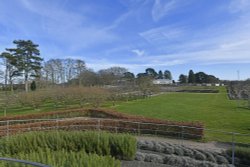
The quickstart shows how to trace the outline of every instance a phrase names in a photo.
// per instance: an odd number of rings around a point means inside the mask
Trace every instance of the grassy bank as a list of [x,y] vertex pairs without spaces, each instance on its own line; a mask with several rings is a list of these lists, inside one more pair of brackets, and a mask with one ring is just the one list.
[[[178,121],[200,121],[204,123],[206,128],[230,132],[250,133],[250,120],[249,122],[250,114],[250,109],[238,108],[237,105],[237,101],[229,100],[227,96],[226,89],[222,86],[219,93],[168,93],[161,95],[145,99],[121,103],[113,108],[117,109],[116,110],[127,113],[132,114],[155,118]],[[225,135],[221,133],[217,133],[210,131],[206,131],[205,133],[207,140],[226,141],[231,141],[231,135]],[[249,137],[240,137],[236,136],[236,141],[241,142],[246,142],[250,143]]]

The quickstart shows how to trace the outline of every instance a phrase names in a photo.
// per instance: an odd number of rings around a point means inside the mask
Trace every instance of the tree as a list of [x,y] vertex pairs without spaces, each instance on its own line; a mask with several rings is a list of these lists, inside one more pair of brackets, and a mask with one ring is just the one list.
[[84,69],[86,70],[82,71],[78,78],[80,81],[81,79],[81,84],[85,86],[90,86],[99,85],[100,83],[100,79],[98,75],[99,74],[97,74],[91,69]]
[[219,81],[219,79],[212,75],[207,75],[206,79],[206,83],[218,83]]
[[157,90],[156,86],[153,84],[152,79],[150,76],[144,75],[144,76],[142,75],[138,77],[137,76],[136,82],[138,86],[140,91],[142,92],[144,97],[146,97],[151,94]]
[[136,77],[139,78],[143,77],[147,77],[148,76],[147,73],[138,73]]
[[34,81],[33,80],[30,86],[30,88],[33,92],[34,91],[36,90],[36,82]]
[[116,84],[124,77],[124,73],[128,72],[126,68],[120,67],[111,67],[107,69],[103,69],[98,72],[99,75],[101,80],[102,80],[103,84]]
[[188,83],[195,83],[195,75],[193,71],[194,70],[190,70],[188,76]]
[[163,79],[164,77],[162,71],[160,70],[158,74],[158,79]]
[[76,74],[79,80],[78,84],[80,85],[78,86],[82,85],[82,81],[81,77],[78,76],[81,74],[85,69],[86,71],[86,66],[84,61],[79,59],[77,59],[75,63]]
[[135,75],[133,73],[129,72],[125,72],[123,78],[127,80],[128,81],[134,81],[135,77]]
[[147,75],[153,78],[156,78],[157,76],[157,72],[152,68],[147,68],[145,71]]
[[179,77],[179,82],[182,84],[187,83],[187,76],[183,74],[182,73]]
[[198,83],[206,83],[207,79],[207,74],[206,74],[203,72],[199,72],[195,74],[195,82]]
[[167,79],[172,80],[172,75],[170,71],[169,70],[165,70],[164,73],[164,78]]
[[41,63],[43,59],[40,56],[40,52],[38,48],[39,45],[35,44],[30,40],[16,40],[12,42],[16,45],[16,48],[6,49],[7,51],[11,52],[14,57],[15,60],[13,65],[18,69],[18,71],[24,75],[25,89],[26,92],[28,92],[28,81],[30,77],[38,77],[39,72],[41,69],[42,68]]
[[10,85],[10,90],[13,91],[13,79],[18,76],[20,76],[20,74],[16,67],[15,69],[14,63],[15,64],[16,64],[14,56],[11,53],[7,52],[3,52],[0,56],[3,60],[3,64],[5,69],[4,75],[4,79],[5,87],[6,89],[8,84]]

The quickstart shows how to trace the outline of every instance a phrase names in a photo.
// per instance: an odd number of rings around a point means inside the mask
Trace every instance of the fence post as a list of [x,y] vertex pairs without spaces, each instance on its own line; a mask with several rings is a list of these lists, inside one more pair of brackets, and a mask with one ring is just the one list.
[[182,126],[181,126],[181,142],[183,145],[184,133],[183,135],[184,131],[184,127]]
[[100,131],[100,119],[98,119],[97,130]]
[[138,125],[137,130],[139,137],[140,135],[140,122],[138,122]]
[[8,139],[9,137],[9,121],[8,119],[6,123],[7,127],[6,125],[7,131],[7,135],[6,133]]
[[235,135],[236,134],[232,133],[232,165],[236,164],[235,163]]

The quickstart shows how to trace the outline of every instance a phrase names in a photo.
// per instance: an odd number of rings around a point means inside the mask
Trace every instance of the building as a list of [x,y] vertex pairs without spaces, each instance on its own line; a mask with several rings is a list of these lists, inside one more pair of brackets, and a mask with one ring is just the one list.
[[158,85],[168,85],[173,84],[173,81],[168,79],[155,79],[154,81],[153,79],[153,84]]

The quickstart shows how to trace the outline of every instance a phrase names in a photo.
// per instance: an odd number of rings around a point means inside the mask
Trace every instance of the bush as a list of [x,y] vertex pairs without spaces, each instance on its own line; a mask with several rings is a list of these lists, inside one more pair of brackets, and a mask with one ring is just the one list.
[[122,134],[112,134],[104,132],[79,132],[53,131],[51,132],[31,132],[12,136],[8,138],[4,138],[0,140],[0,153],[13,155],[22,152],[26,154],[36,151],[41,148],[47,148],[53,151],[57,151],[64,150],[69,152],[72,151],[78,152],[83,151],[87,153],[95,153],[99,155],[110,155],[119,158],[129,160],[135,159],[134,158],[136,150],[136,139],[130,135]]
[[[1,157],[7,157],[30,161],[35,162],[37,162],[55,167],[70,167],[68,166],[77,167],[95,167],[99,166],[106,167],[119,167],[121,166],[119,161],[115,159],[110,156],[100,156],[96,154],[88,154],[83,151],[79,152],[70,152],[63,150],[57,151],[53,151],[49,149],[39,149],[35,152],[26,153],[20,152],[14,155],[2,154],[0,154]],[[26,166],[26,165],[19,163],[14,163],[0,162],[0,166],[11,167],[22,167]]]
[[[238,161],[239,164],[250,165],[250,147],[236,147],[235,150],[235,157],[239,159],[239,163]],[[228,151],[226,152],[229,157],[231,157],[232,151],[232,149],[228,149],[230,150],[226,150]]]

